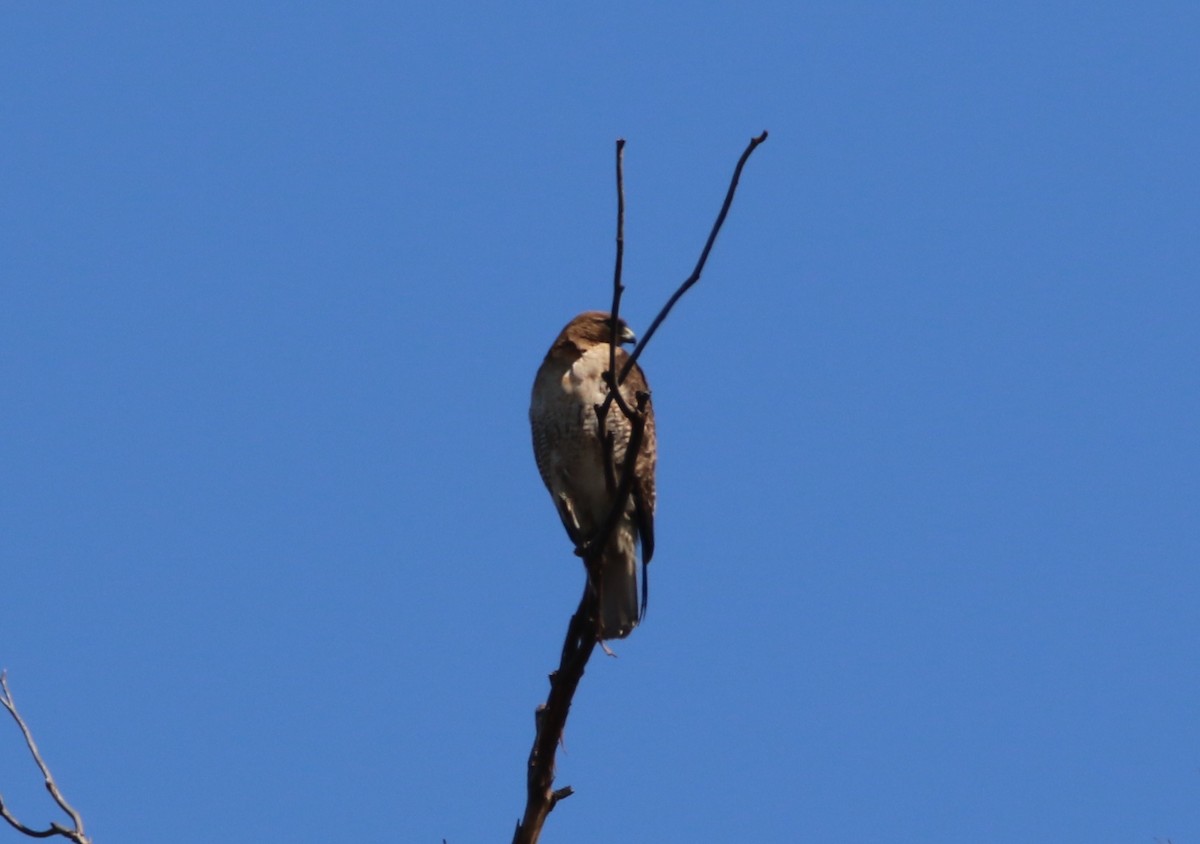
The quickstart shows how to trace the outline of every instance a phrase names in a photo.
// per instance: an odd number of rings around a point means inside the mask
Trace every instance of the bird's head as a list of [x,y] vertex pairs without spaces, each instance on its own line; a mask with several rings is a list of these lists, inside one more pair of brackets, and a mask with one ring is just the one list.
[[[610,313],[601,311],[589,311],[576,316],[564,329],[562,333],[564,337],[576,342],[577,345],[584,344],[589,345],[601,343],[610,343],[613,337]],[[618,318],[616,328],[616,345],[636,343],[636,336],[623,319]]]

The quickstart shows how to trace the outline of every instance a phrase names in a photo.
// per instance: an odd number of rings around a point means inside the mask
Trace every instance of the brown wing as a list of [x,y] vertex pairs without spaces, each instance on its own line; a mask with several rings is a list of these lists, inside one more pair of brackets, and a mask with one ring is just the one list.
[[[645,406],[646,420],[642,441],[635,463],[635,475],[632,491],[635,508],[635,516],[641,541],[643,565],[649,563],[654,553],[654,514],[656,502],[655,475],[657,450],[654,414],[652,400],[648,398]],[[637,393],[644,392],[649,396],[650,391],[641,367],[635,363],[621,386],[622,395],[631,406],[635,406]],[[622,349],[618,349],[616,357],[617,371],[621,370],[629,355]]]

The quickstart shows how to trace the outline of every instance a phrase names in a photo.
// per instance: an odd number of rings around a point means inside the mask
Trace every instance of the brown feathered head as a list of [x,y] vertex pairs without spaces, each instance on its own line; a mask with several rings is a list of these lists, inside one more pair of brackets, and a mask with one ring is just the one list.
[[[612,336],[611,314],[607,312],[599,311],[588,311],[577,316],[568,323],[559,336],[559,340],[570,342],[581,348],[601,343],[610,343]],[[617,319],[617,345],[635,343],[637,338],[622,318]]]

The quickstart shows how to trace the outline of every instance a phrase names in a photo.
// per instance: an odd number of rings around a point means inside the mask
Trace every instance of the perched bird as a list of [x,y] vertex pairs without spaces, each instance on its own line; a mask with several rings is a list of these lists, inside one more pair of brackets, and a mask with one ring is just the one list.
[[[613,335],[610,313],[593,311],[580,314],[569,322],[554,341],[539,368],[533,385],[530,409],[533,446],[538,469],[570,538],[578,547],[593,537],[613,508],[617,490],[609,483],[595,406],[602,404],[609,390],[602,375],[609,369]],[[634,476],[628,501],[602,553],[598,576],[599,629],[601,639],[624,638],[637,625],[644,607],[645,569],[654,551],[653,519],[655,504],[656,443],[653,410],[647,398],[643,437],[634,466]],[[618,486],[633,425],[613,402],[605,418],[605,430],[613,439],[612,469]],[[619,390],[630,408],[634,408],[638,392],[650,394],[642,369],[634,363]],[[620,373],[629,356],[620,345],[635,342],[635,336],[622,319],[616,322],[615,372]],[[640,540],[642,551],[643,601],[639,604],[636,547]]]

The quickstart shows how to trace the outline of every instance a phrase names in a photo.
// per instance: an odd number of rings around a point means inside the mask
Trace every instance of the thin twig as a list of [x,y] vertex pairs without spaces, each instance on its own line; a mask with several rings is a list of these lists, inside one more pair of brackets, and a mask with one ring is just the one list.
[[743,169],[748,159],[755,149],[767,139],[768,134],[765,130],[757,137],[753,137],[737,162],[725,199],[696,265],[692,273],[673,294],[655,318],[624,364],[618,382],[623,382],[647,344],[676,303],[699,279],[709,255],[730,208]]
[[[616,252],[613,283],[613,299],[610,311],[610,335],[613,341],[609,343],[610,358],[608,372],[611,376],[616,373],[616,351],[619,344],[617,331],[621,298],[624,291],[622,280],[623,269],[625,200],[623,178],[623,155],[625,139],[617,139],[616,144],[616,183],[617,195]],[[611,433],[606,432],[607,413],[609,404],[605,403],[602,408],[596,408],[599,438],[604,445],[603,451],[606,485],[610,494],[615,492],[617,484],[613,462],[614,444]]]
[[0,702],[17,724],[23,735],[28,748],[44,779],[45,787],[57,804],[72,819],[73,829],[69,829],[57,823],[51,823],[47,830],[36,830],[26,826],[17,820],[0,798],[0,816],[14,828],[26,835],[32,837],[43,838],[60,835],[79,844],[90,844],[90,840],[84,833],[84,828],[81,816],[67,801],[59,789],[48,767],[42,757],[30,730],[17,709],[8,684],[6,672],[0,672],[0,686],[3,692],[0,696]]
[[[737,162],[723,203],[693,271],[679,286],[661,309],[626,360],[617,378],[618,385],[623,382],[652,337],[678,301],[700,278],[712,248],[725,220],[732,203],[744,166],[755,149],[767,139],[769,133],[764,130],[759,136],[752,138]],[[604,415],[613,401],[619,398],[619,393],[610,391],[602,406]]]
[[[624,244],[624,224],[625,202],[623,178],[623,155],[625,139],[617,139],[616,145],[617,226],[616,231],[616,250],[613,286],[613,301],[610,313],[613,340],[617,339],[617,331],[619,307],[624,288],[622,281]],[[615,371],[615,357],[616,343],[610,343],[610,371]]]

